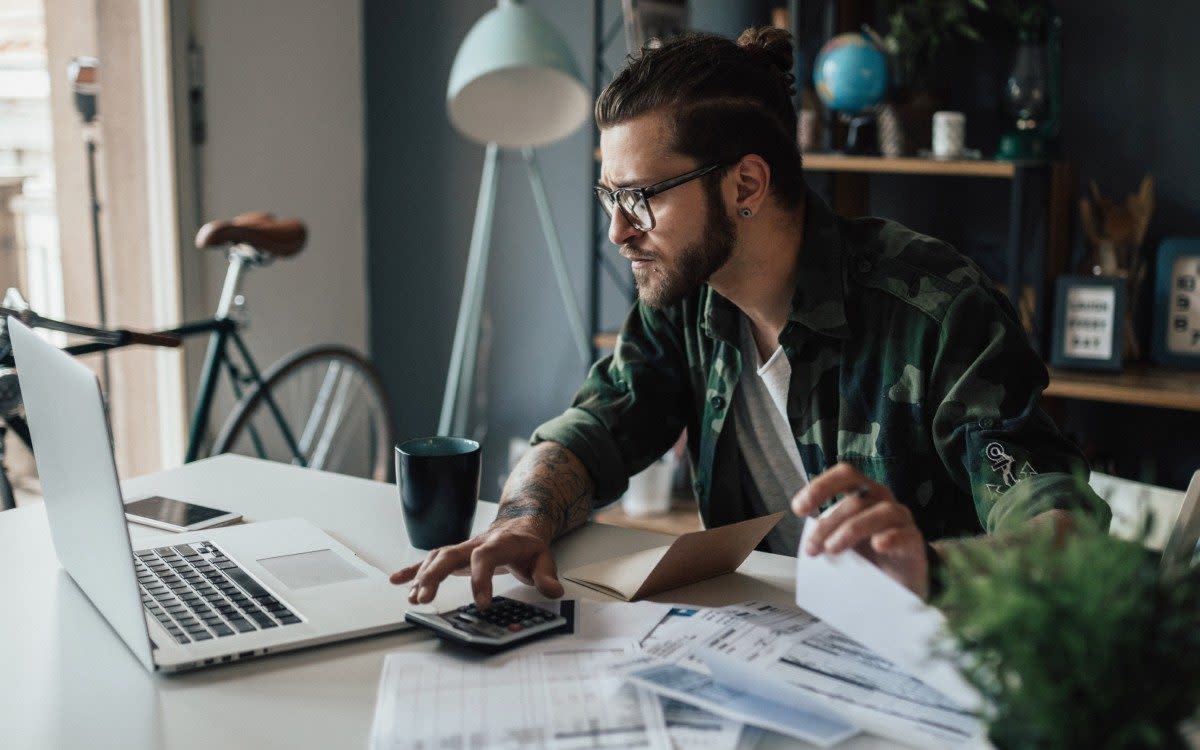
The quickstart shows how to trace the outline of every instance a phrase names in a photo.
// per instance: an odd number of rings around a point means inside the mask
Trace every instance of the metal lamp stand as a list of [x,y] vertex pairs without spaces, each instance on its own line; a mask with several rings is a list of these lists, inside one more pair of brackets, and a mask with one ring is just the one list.
[[[460,303],[452,352],[438,426],[438,435],[464,435],[466,430],[470,395],[473,390],[483,298],[493,225],[499,148],[496,143],[488,143],[486,150],[462,297]],[[521,148],[551,262],[570,326],[582,363],[588,364],[591,353],[576,297],[571,286],[559,238],[550,213],[549,202],[532,147]]]

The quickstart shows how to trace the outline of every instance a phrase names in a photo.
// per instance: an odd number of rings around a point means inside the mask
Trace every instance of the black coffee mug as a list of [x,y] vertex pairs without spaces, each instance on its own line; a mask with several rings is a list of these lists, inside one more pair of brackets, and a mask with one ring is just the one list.
[[462,438],[439,436],[408,440],[395,447],[396,471],[400,497],[409,539],[414,547],[424,550],[463,542],[469,538],[479,492],[481,461],[481,449],[477,442]]

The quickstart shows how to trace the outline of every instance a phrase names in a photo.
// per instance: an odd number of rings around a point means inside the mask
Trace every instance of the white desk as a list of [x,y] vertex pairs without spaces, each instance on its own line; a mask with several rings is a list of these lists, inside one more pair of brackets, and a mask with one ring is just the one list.
[[[168,677],[148,674],[60,567],[54,555],[42,506],[0,512],[0,746],[7,748],[253,748],[365,748],[384,654],[400,648],[433,648],[433,639],[413,632],[384,635]],[[416,557],[407,541],[395,486],[232,456],[222,456],[124,482],[126,499],[157,493],[236,509],[250,521],[301,516],[328,531],[383,571],[392,571]],[[754,598],[785,604],[793,602],[793,560],[755,551],[737,573],[671,592],[664,600],[714,607]],[[555,550],[560,569],[662,544],[665,536],[592,523],[560,541]],[[461,604],[470,596],[466,578],[454,577],[436,601],[445,606]],[[477,530],[487,526],[495,512],[495,504],[481,503],[475,521]],[[859,750],[890,745],[861,736],[846,746]],[[568,597],[597,597],[594,593],[565,581]],[[135,538],[162,533],[133,525]],[[763,747],[787,745],[772,738]]]

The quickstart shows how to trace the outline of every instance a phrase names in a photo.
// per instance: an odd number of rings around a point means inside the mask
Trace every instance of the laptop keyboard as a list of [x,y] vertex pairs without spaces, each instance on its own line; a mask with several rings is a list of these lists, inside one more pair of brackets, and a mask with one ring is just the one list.
[[184,544],[137,552],[134,556],[143,605],[181,645],[302,622],[295,614],[209,541],[190,545]]

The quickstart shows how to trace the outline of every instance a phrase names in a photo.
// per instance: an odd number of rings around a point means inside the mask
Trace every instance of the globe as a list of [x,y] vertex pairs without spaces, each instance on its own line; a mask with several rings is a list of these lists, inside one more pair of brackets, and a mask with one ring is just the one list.
[[868,109],[879,103],[886,92],[888,81],[887,59],[865,34],[853,32],[839,35],[829,40],[821,49],[815,62],[813,80],[817,93],[826,106],[832,110],[848,114],[855,114]]

